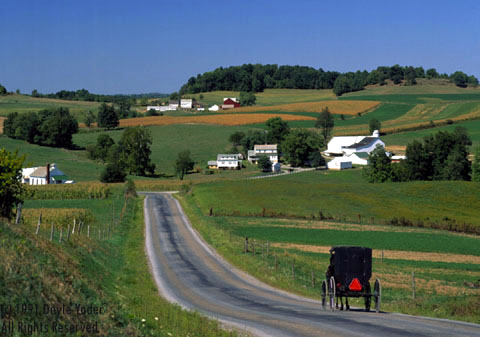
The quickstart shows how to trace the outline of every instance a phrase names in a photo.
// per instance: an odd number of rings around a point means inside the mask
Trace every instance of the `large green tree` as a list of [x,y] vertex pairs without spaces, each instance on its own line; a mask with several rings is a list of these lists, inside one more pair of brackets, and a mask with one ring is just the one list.
[[312,152],[318,151],[322,143],[322,140],[319,135],[309,130],[305,129],[293,129],[288,135],[285,140],[281,145],[282,147],[282,152],[286,161],[290,163],[293,167],[304,165],[308,161],[310,156]]
[[97,138],[96,144],[87,147],[87,154],[90,159],[96,160],[100,160],[104,162],[108,159],[107,158],[110,148],[116,143],[114,141],[109,135],[105,134],[100,134]]
[[240,92],[239,103],[243,106],[251,106],[255,105],[256,101],[256,97],[254,93],[252,92]]
[[0,84],[0,95],[6,95],[7,93],[7,89],[5,88],[6,87]]
[[13,210],[15,206],[22,202],[23,186],[21,182],[22,172],[22,167],[25,160],[25,155],[21,156],[18,155],[18,151],[13,152],[9,152],[4,149],[0,149],[0,217],[10,219],[13,214]]
[[113,106],[114,105],[108,105],[104,103],[102,103],[101,107],[100,105],[99,111],[97,117],[98,127],[106,128],[107,129],[111,129],[117,127],[119,123],[119,117]]
[[261,155],[258,160],[258,166],[261,170],[263,172],[271,172],[272,170],[272,163],[269,158],[265,155]]
[[328,108],[329,107],[325,107],[320,113],[317,117],[317,119],[315,123],[315,127],[320,129],[320,132],[323,138],[323,146],[326,146],[331,134],[334,127],[334,119]]
[[273,144],[279,144],[284,141],[286,137],[290,132],[290,128],[287,122],[280,117],[275,117],[267,120],[265,124],[267,128],[267,139],[268,143]]
[[229,136],[229,142],[231,142],[233,146],[237,146],[242,144],[241,143],[242,139],[246,136],[244,132],[240,131],[237,131],[235,132]]
[[371,135],[375,130],[381,131],[381,123],[378,119],[374,118],[371,118],[369,122],[369,130]]
[[39,130],[39,135],[36,142],[42,145],[57,147],[62,147],[69,148],[73,146],[72,135],[78,132],[78,123],[74,117],[69,113],[69,109],[60,107],[60,108],[52,110],[46,109],[39,112],[39,116],[41,123]]
[[151,152],[152,137],[149,130],[142,126],[137,126],[137,127],[125,129],[119,142],[122,153],[122,158],[128,172],[135,175],[144,176],[147,174],[154,174],[155,170],[155,164],[152,163],[150,158]]
[[189,149],[184,151],[179,153],[178,154],[177,158],[174,165],[175,174],[176,173],[180,180],[183,180],[185,174],[189,171],[193,169],[195,163],[191,156]]
[[370,153],[369,158],[369,165],[364,169],[363,173],[366,177],[369,182],[386,182],[395,180],[390,158],[387,155],[384,148],[378,144],[377,147]]

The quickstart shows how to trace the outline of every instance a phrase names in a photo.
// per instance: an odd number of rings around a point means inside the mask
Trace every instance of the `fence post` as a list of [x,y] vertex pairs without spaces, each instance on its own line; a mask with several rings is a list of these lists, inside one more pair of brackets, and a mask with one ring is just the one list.
[[295,279],[295,262],[293,259],[292,266],[292,278]]
[[20,223],[22,210],[23,204],[24,203],[19,203],[17,207],[17,211],[15,224],[18,225]]
[[275,253],[274,258],[274,262],[275,270],[279,269],[278,268],[277,257]]
[[415,281],[415,274],[413,270],[412,273],[412,297],[414,300],[416,296]]
[[42,214],[40,213],[38,221],[36,230],[35,234],[38,235],[40,228],[42,218]]
[[54,231],[54,225],[53,222],[51,226],[50,241],[53,241]]
[[316,287],[315,286],[315,282],[314,271],[311,271],[311,276],[312,288]]
[[269,241],[267,241],[267,255],[269,255]]
[[88,225],[87,228],[87,237],[90,237],[90,225]]
[[75,233],[76,221],[75,217],[73,220],[73,224],[72,235],[76,234]]
[[98,229],[98,239],[101,240],[101,231],[102,230]]
[[68,224],[67,235],[67,241],[69,241],[70,237],[70,232],[71,234],[70,229],[70,224]]
[[62,242],[63,228],[60,228],[60,229],[59,243],[61,243]]
[[381,259],[382,263],[384,259],[384,250],[382,250]]
[[245,237],[244,248],[244,253],[247,253],[248,251],[248,237]]

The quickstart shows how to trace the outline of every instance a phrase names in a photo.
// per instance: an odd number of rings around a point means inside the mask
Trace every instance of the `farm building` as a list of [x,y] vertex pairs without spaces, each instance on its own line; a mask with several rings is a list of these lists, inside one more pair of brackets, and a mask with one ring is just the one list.
[[380,146],[385,147],[385,143],[379,138],[379,131],[375,130],[371,136],[350,136],[334,137],[330,140],[328,144],[327,149],[324,153],[330,156],[340,156],[344,154],[349,155],[353,153],[364,152],[369,153],[375,149],[377,145],[382,145]]
[[369,155],[367,152],[356,152],[349,155],[345,155],[344,157],[348,158],[348,160],[352,162],[353,165],[368,165],[369,163],[368,159]]
[[152,110],[152,109],[160,112],[171,111],[175,110],[177,109],[169,106],[147,106],[147,111]]
[[219,168],[217,166],[217,161],[208,161],[208,163],[207,164],[209,169],[215,169]]
[[335,157],[334,159],[327,163],[327,165],[328,169],[333,170],[341,170],[345,169],[352,168],[352,162],[346,157]]
[[406,156],[404,155],[392,155],[391,158],[391,162],[396,163],[398,163],[404,160],[406,160]]
[[278,162],[274,163],[272,165],[272,172],[277,173],[281,172],[281,164]]
[[238,154],[218,154],[216,164],[217,162],[217,168],[220,169],[240,169],[242,160],[240,158]]
[[170,100],[168,105],[171,110],[177,110],[179,106],[179,101],[177,100]]
[[69,183],[74,181],[69,181],[67,176],[60,170],[56,166],[56,164],[47,164],[46,166],[27,168],[22,169],[22,183],[33,185],[60,184]]
[[218,111],[220,109],[218,105],[214,105],[210,107],[207,109],[210,111]]
[[241,106],[237,99],[238,98],[224,98],[224,99],[223,103],[221,107],[225,110],[225,109],[229,109],[236,108]]
[[277,148],[277,144],[268,144],[264,145],[254,145],[254,149],[248,151],[248,161],[255,164],[257,163],[260,156],[265,155],[269,158],[272,163],[277,163],[279,159],[278,156]]
[[181,99],[180,103],[180,107],[183,109],[192,109],[193,105],[193,100],[191,99]]

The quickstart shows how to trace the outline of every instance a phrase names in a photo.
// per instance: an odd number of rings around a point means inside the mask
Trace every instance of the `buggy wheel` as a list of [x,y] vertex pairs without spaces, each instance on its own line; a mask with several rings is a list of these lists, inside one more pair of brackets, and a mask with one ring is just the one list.
[[380,312],[381,294],[381,286],[380,281],[378,278],[375,280],[374,289],[374,298],[376,314]]
[[330,308],[333,312],[335,307],[336,289],[335,280],[333,276],[331,277],[330,278],[328,287],[329,293],[329,302]]
[[365,286],[364,293],[365,308],[366,312],[369,312],[371,307],[371,287],[369,282],[367,282]]
[[322,283],[322,291],[321,295],[322,303],[322,307],[325,311],[326,309],[327,295],[328,285],[326,280],[325,279]]

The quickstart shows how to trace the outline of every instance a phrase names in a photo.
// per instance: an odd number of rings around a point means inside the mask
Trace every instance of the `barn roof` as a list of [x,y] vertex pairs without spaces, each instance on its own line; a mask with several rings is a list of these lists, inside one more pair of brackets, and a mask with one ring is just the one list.
[[345,148],[352,149],[360,148],[371,144],[380,138],[374,137],[364,137],[361,141],[345,147]]

